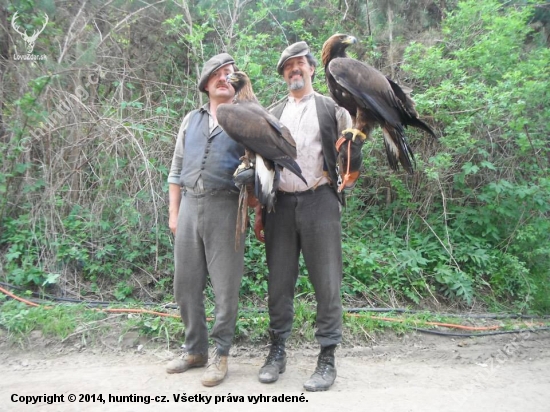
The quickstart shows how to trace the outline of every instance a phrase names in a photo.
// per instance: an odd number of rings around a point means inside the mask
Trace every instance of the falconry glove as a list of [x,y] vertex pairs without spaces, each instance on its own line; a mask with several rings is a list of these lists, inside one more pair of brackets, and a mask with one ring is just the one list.
[[341,181],[338,188],[339,192],[345,189],[350,189],[354,187],[362,169],[363,154],[361,149],[365,141],[359,137],[354,137],[352,133],[348,131],[344,131],[336,143],[336,149],[338,153],[338,165]]

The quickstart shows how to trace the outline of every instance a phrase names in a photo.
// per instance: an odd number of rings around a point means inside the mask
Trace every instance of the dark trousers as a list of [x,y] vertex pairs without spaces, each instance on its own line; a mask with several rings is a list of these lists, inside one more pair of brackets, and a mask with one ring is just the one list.
[[270,329],[285,339],[290,335],[294,316],[294,293],[299,271],[299,254],[302,253],[315,293],[317,304],[316,329],[316,338],[322,347],[340,343],[342,332],[342,305],[340,291],[342,279],[342,258],[340,209],[339,202],[332,188],[324,185],[313,191],[308,191],[292,194],[279,192],[274,212],[267,214],[264,228],[267,263],[269,271],[268,288],[268,301],[270,320]]
[[190,354],[208,353],[208,333],[204,302],[204,292],[209,274],[215,298],[215,320],[210,336],[215,343],[221,355],[227,355],[233,339],[237,317],[239,293],[244,265],[244,234],[241,238],[239,248],[235,249],[235,236],[238,200],[238,194],[225,192],[197,194],[189,191],[182,196],[175,239],[175,267],[174,292],[185,327],[185,347]]

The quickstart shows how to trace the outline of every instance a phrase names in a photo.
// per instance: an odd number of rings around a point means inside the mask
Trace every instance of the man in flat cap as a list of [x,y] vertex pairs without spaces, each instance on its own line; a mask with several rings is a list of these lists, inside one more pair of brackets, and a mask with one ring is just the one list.
[[[226,377],[228,356],[234,334],[238,310],[238,298],[244,263],[244,235],[236,251],[234,241],[239,193],[232,179],[233,173],[240,163],[239,159],[244,153],[244,148],[229,137],[218,125],[216,115],[217,106],[224,103],[231,103],[236,91],[226,80],[227,75],[235,71],[235,60],[226,52],[213,57],[204,64],[198,86],[199,90],[207,94],[209,101],[202,107],[187,114],[184,118],[178,133],[169,178],[169,226],[175,237],[174,255],[175,259],[174,293],[185,328],[185,352],[181,358],[171,361],[167,367],[167,373],[181,373],[191,368],[207,366],[200,382],[207,387],[220,384]],[[207,281],[209,275],[215,297],[215,322],[210,334],[215,346],[209,360],[208,349],[208,334],[204,303],[204,291]]]
[[277,70],[287,83],[289,91],[288,99],[271,111],[289,129],[297,144],[297,160],[307,184],[284,169],[281,175],[275,212],[266,213],[256,209],[255,233],[258,239],[265,242],[267,262],[269,271],[268,286],[268,303],[270,319],[269,330],[271,345],[267,358],[259,373],[260,382],[273,383],[286,368],[285,341],[290,335],[293,322],[294,310],[293,303],[295,287],[299,273],[299,254],[302,253],[317,300],[316,338],[320,345],[320,350],[315,371],[303,387],[309,391],[324,391],[330,388],[336,377],[334,351],[342,336],[342,307],[340,291],[343,270],[342,259],[340,210],[344,199],[338,189],[337,154],[335,144],[341,131],[351,126],[351,118],[348,112],[335,104],[333,100],[314,91],[312,84],[317,64],[306,43],[302,41],[291,45],[284,50],[277,65]]

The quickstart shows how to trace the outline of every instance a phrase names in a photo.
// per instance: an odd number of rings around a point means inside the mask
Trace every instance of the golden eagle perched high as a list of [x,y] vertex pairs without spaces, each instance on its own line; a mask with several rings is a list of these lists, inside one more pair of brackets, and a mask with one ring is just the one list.
[[383,133],[386,152],[390,167],[397,171],[400,164],[411,175],[414,170],[414,155],[406,139],[404,128],[410,126],[420,128],[436,138],[435,134],[431,128],[418,117],[414,102],[401,87],[374,68],[362,62],[348,57],[345,48],[358,42],[355,37],[344,34],[335,34],[324,43],[322,51],[322,60],[329,92],[334,101],[349,112],[353,120],[353,129],[347,129],[341,133],[350,136],[353,141],[358,137],[363,141],[369,136],[376,125],[380,125]]

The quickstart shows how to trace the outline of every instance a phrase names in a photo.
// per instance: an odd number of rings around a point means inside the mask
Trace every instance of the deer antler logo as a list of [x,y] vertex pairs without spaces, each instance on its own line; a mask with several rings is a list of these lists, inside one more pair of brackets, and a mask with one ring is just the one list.
[[22,31],[20,26],[15,22],[18,18],[18,11],[13,15],[11,23],[15,31],[21,35],[23,39],[26,43],[26,50],[28,54],[32,54],[35,44],[35,42],[38,36],[45,28],[48,22],[48,16],[45,12],[45,21],[42,28],[33,32],[32,36],[27,35],[26,31]]

